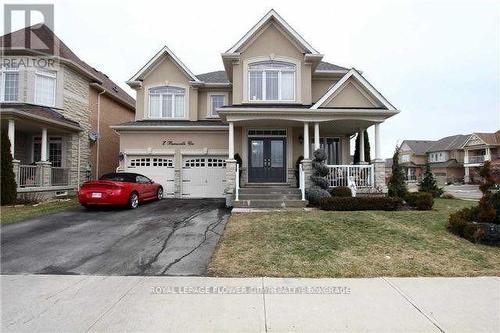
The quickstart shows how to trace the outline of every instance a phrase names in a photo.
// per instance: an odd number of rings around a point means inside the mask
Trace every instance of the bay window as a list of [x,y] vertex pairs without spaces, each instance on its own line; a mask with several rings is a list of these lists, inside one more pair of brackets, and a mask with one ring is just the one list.
[[18,101],[19,76],[18,68],[10,68],[2,67],[0,74],[0,101],[10,102],[11,101]]
[[295,88],[296,66],[291,63],[276,61],[267,61],[250,64],[248,68],[248,99],[251,101],[295,101]]
[[38,71],[34,74],[36,75],[35,84],[35,103],[48,106],[55,106],[56,84],[56,75],[54,72],[46,71]]
[[185,89],[171,86],[163,86],[149,89],[149,118],[171,118],[173,119],[178,118],[180,119],[185,118],[186,114],[185,107]]
[[210,102],[209,106],[210,106],[209,116],[212,117],[219,117],[218,113],[216,110],[224,105],[225,105],[225,95],[223,94],[214,94],[210,95]]

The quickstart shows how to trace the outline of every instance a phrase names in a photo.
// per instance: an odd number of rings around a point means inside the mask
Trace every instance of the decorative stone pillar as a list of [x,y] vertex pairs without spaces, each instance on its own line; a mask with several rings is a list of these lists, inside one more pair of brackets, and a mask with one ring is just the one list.
[[181,198],[182,196],[182,187],[181,170],[176,168],[174,171],[174,197],[177,198]]
[[36,162],[37,170],[37,174],[39,178],[40,185],[43,187],[47,187],[51,186],[51,162],[45,161],[38,161],[40,162]]
[[20,166],[20,162],[21,161],[13,159],[15,160],[12,160],[13,170],[17,187],[19,187],[19,178]]
[[388,191],[385,179],[385,161],[380,159],[378,159],[373,161],[374,169],[374,184],[375,188],[379,190],[383,193],[387,193]]
[[302,163],[304,174],[304,176],[305,188],[307,192],[311,187],[312,185],[311,177],[312,175],[312,160],[308,159],[304,159],[301,163]]
[[235,195],[236,183],[236,169],[237,161],[233,159],[229,159],[227,160],[226,161],[226,186],[225,190],[226,200],[226,206],[228,207],[232,207]]
[[469,167],[466,166],[465,168],[464,183],[468,184],[469,182],[470,184],[470,172]]

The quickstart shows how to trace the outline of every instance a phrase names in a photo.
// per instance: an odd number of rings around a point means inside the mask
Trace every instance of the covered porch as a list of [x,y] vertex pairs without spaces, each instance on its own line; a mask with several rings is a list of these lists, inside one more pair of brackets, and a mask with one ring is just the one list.
[[40,196],[49,197],[59,192],[63,193],[77,187],[79,169],[78,139],[81,129],[79,125],[48,109],[43,110],[37,109],[34,113],[32,109],[6,108],[2,109],[1,129],[7,132],[11,146],[11,154],[13,158],[13,167],[17,185],[18,194],[29,193],[39,193]]
[[[243,187],[253,184],[285,184],[301,188],[303,193],[310,185],[310,176],[312,172],[312,154],[316,149],[323,148],[327,154],[327,165],[330,171],[327,177],[330,187],[347,186],[352,180],[360,190],[385,192],[385,164],[381,157],[380,124],[395,112],[384,110],[366,110],[360,109],[338,110],[320,110],[289,108],[272,108],[274,109],[223,107],[219,113],[229,125],[228,159],[226,180],[229,193],[236,194],[239,184]],[[372,161],[364,161],[364,130],[373,125],[375,129],[374,145],[375,157]],[[350,142],[356,135],[360,135],[360,162],[354,165],[350,154]],[[235,157],[241,160],[241,170],[235,171],[237,167]]]

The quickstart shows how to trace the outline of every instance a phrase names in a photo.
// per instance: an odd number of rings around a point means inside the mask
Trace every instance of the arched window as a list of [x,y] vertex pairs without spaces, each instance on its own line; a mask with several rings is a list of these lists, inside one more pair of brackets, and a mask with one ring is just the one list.
[[185,118],[186,113],[185,108],[185,89],[171,86],[164,86],[160,87],[149,88],[149,118]]
[[267,61],[263,62],[252,63],[248,67],[248,80],[249,92],[248,99],[251,101],[295,101],[296,69],[296,65],[291,63],[276,61]]

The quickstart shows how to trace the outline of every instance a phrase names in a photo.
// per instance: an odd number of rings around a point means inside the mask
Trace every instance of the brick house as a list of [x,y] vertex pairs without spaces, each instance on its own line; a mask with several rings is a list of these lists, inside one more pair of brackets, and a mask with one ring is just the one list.
[[404,140],[401,145],[401,149],[399,159],[400,165],[404,168],[407,182],[421,182],[425,169],[425,165],[427,161],[427,151],[434,142],[435,141],[421,140]]
[[435,177],[439,185],[443,185],[451,183],[463,182],[464,178],[464,154],[462,146],[469,136],[460,134],[442,138],[434,142],[427,151],[427,158],[431,168],[431,170]]
[[[84,62],[45,25],[39,24],[0,37],[0,45],[2,56],[0,83],[1,129],[7,131],[11,144],[11,150],[19,193],[37,193],[41,196],[46,197],[73,191],[83,181],[88,178],[96,178],[104,173],[113,171],[118,167],[119,151],[119,137],[108,126],[135,119],[135,101],[103,73]],[[25,36],[37,36],[29,39],[29,45],[25,40]]]
[[499,168],[500,170],[500,130],[493,133],[472,133],[467,139],[461,147],[464,151],[464,168],[465,182],[470,183],[476,182],[479,177],[479,168],[484,165],[484,161],[490,161],[497,177],[497,181],[500,181]]

